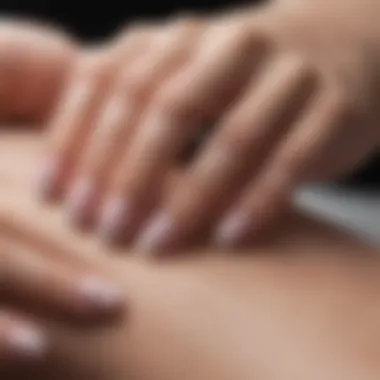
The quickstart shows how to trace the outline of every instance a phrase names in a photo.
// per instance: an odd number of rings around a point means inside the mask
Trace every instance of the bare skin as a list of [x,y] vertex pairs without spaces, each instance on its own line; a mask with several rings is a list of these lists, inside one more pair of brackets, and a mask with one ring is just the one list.
[[61,31],[45,25],[37,24],[31,21],[13,19],[9,18],[0,20],[0,77],[1,81],[0,92],[0,119],[10,121],[38,122],[38,126],[49,117],[67,79],[80,56],[79,47],[74,40]]
[[[289,0],[275,2],[265,7],[244,9],[211,16],[178,17],[153,24],[127,28],[105,52],[97,51],[83,63],[73,75],[72,83],[51,122],[44,164],[43,190],[59,194],[66,199],[67,210],[76,224],[93,223],[96,230],[105,240],[114,241],[120,237],[147,252],[182,248],[207,229],[215,244],[238,246],[246,237],[256,233],[287,205],[295,187],[306,181],[337,177],[352,170],[376,150],[380,140],[378,121],[380,33],[377,20],[380,10],[376,1],[331,2],[319,1],[302,2]],[[214,125],[205,141],[191,159],[182,181],[170,193],[162,192],[168,177],[180,164],[179,159],[205,124]]]
[[[1,171],[9,174],[1,193],[0,231],[12,244],[33,250],[40,261],[50,261],[61,267],[99,272],[105,277],[112,277],[123,290],[128,309],[123,318],[109,327],[90,329],[70,327],[47,316],[37,317],[34,322],[45,327],[52,351],[45,362],[33,367],[25,367],[28,373],[3,378],[9,380],[28,378],[44,379],[147,380],[176,380],[180,379],[221,380],[289,380],[306,378],[311,380],[378,379],[380,373],[378,328],[380,277],[380,263],[377,250],[329,227],[292,212],[254,248],[244,251],[223,252],[213,248],[200,249],[187,256],[155,262],[141,260],[137,252],[105,248],[101,241],[69,229],[62,211],[39,204],[31,195],[32,167],[37,164],[39,137],[25,135],[1,136],[0,163],[7,157],[18,166],[12,168],[3,164]],[[56,298],[64,288],[57,287],[54,293]]]

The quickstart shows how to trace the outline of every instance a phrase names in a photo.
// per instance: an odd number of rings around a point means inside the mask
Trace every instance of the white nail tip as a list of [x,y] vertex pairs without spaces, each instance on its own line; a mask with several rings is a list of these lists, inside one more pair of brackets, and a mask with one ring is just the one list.
[[47,343],[44,337],[41,333],[34,329],[26,327],[19,326],[10,330],[7,336],[7,342],[9,349],[13,352],[18,355],[24,356],[35,357],[43,356],[46,350]]
[[138,242],[138,248],[144,251],[149,251],[154,249],[165,243],[165,241],[168,237],[173,226],[173,222],[169,215],[165,214],[160,214],[153,219],[148,225],[146,229],[142,234]]
[[53,161],[50,161],[43,166],[41,171],[38,176],[37,183],[37,189],[38,193],[45,197],[49,197],[57,181],[59,168],[57,162]]
[[248,219],[246,216],[239,213],[231,215],[226,219],[224,221],[220,226],[217,231],[215,239],[218,244],[222,246],[227,246],[233,244],[241,235],[247,227],[248,223]]
[[121,229],[125,223],[124,222],[128,217],[128,210],[129,208],[126,202],[121,198],[114,198],[108,201],[107,201],[102,210],[97,228],[97,231],[100,238],[106,241],[111,241],[118,237],[121,232]]
[[122,294],[116,287],[101,280],[95,277],[90,277],[82,281],[80,285],[78,290],[80,295],[85,301],[103,309],[113,309],[121,304],[123,299]]
[[86,211],[89,201],[91,200],[93,189],[92,183],[88,180],[79,180],[74,186],[72,190],[69,195],[67,203],[68,205],[68,212],[71,219],[76,219],[81,218]]

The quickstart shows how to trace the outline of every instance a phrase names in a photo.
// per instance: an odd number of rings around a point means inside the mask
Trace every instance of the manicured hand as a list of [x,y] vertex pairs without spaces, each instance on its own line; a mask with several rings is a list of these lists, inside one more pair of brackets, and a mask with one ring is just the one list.
[[[166,249],[184,248],[207,230],[215,243],[225,246],[237,245],[252,237],[289,203],[295,188],[306,181],[341,176],[362,162],[378,146],[380,135],[378,125],[378,63],[376,54],[371,54],[364,40],[335,24],[332,16],[322,25],[324,19],[293,6],[292,13],[278,4],[267,8],[253,9],[212,17],[186,17],[128,30],[113,44],[93,52],[79,66],[51,124],[43,183],[45,194],[59,193],[66,198],[66,206],[73,223],[94,222],[98,233],[112,242],[120,238],[138,245],[139,250],[151,253]],[[168,177],[179,168],[180,157],[205,125],[213,126],[184,170],[182,178],[169,192],[165,191]]]

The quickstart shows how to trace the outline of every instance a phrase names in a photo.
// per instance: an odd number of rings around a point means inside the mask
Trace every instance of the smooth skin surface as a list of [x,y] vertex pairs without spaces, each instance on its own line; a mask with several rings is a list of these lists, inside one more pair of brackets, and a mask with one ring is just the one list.
[[[64,197],[69,215],[76,225],[92,224],[101,237],[112,242],[122,237],[125,242],[134,243],[139,251],[152,252],[182,248],[207,230],[213,242],[223,247],[239,245],[246,237],[257,233],[287,205],[295,188],[306,181],[338,177],[354,169],[378,148],[380,137],[378,108],[379,90],[379,31],[373,14],[380,14],[379,6],[373,1],[356,1],[348,6],[343,2],[330,3],[315,0],[310,2],[281,1],[258,8],[239,9],[216,15],[180,16],[149,25],[144,24],[128,27],[107,46],[94,51],[81,61],[49,126],[47,148],[43,165],[43,191]],[[201,133],[203,140],[186,167],[184,178],[169,193],[164,190],[170,175],[181,166],[181,158]]]
[[[63,267],[79,272],[90,270],[114,279],[122,289],[128,308],[122,319],[103,328],[74,327],[55,320],[54,316],[36,317],[35,323],[45,326],[51,349],[48,359],[38,365],[22,367],[26,373],[9,372],[1,378],[8,380],[24,379],[93,380],[194,380],[289,380],[300,379],[321,380],[378,380],[380,373],[380,340],[378,336],[380,273],[378,249],[366,246],[342,233],[292,212],[257,246],[243,252],[236,251],[222,252],[214,248],[204,248],[184,257],[158,261],[143,261],[137,251],[107,250],[101,242],[88,235],[76,233],[70,229],[61,211],[38,203],[31,194],[33,171],[40,150],[38,136],[24,134],[4,136],[0,138],[0,166],[3,174],[9,174],[1,190],[0,231],[9,244],[36,252],[39,262],[55,264],[51,274]],[[55,297],[61,297],[66,287],[46,288]],[[14,167],[4,164],[4,157],[14,163]]]

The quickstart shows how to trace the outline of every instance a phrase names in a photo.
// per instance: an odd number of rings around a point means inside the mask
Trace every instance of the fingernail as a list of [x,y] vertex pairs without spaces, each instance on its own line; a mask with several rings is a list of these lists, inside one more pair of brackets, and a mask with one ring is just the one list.
[[54,160],[50,160],[46,162],[43,166],[38,178],[37,186],[37,190],[40,195],[45,199],[53,199],[58,195],[60,183],[62,172],[62,165],[61,160],[56,159]]
[[90,213],[94,195],[94,187],[91,181],[87,179],[82,178],[75,183],[72,189],[69,193],[67,200],[67,212],[70,220],[77,224],[82,224],[86,222]]
[[173,232],[174,222],[168,214],[164,213],[160,213],[154,217],[149,223],[138,239],[137,245],[137,249],[141,251],[142,254],[150,254],[157,250],[167,248],[170,244],[173,237]]
[[23,326],[15,327],[8,331],[6,339],[8,347],[12,354],[19,356],[26,357],[30,357],[35,358],[44,356],[47,349],[47,343],[44,334],[37,330],[30,327]]
[[103,241],[110,242],[114,242],[119,240],[124,231],[130,224],[132,219],[131,210],[129,203],[123,198],[119,197],[114,197],[109,199],[108,199],[102,208],[98,223],[97,230],[98,234]]
[[113,285],[110,284],[96,277],[88,277],[79,284],[78,291],[79,296],[81,301],[85,301],[85,306],[92,308],[101,309],[107,311],[111,311],[117,309],[122,305],[123,301],[123,295],[121,291]]
[[231,247],[239,243],[242,238],[244,237],[247,232],[249,225],[250,220],[247,214],[240,211],[238,211],[231,214],[224,219],[217,229],[215,235],[214,239],[217,245],[227,247]]

